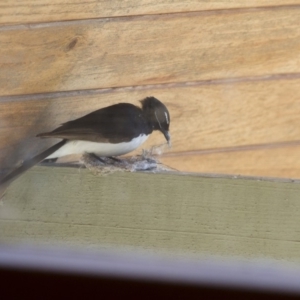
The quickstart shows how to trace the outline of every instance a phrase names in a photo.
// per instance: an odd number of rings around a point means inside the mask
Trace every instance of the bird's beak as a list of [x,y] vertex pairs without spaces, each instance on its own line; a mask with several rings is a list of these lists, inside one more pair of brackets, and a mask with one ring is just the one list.
[[169,147],[171,147],[171,139],[169,131],[163,131],[163,133],[168,143]]

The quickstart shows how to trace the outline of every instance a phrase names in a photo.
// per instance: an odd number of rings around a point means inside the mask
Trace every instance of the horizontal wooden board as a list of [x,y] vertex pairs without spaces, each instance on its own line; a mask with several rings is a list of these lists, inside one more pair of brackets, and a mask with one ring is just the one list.
[[298,224],[300,216],[299,182],[270,181],[255,179],[219,178],[170,174],[118,173],[107,176],[98,176],[85,169],[36,167],[27,173],[12,184],[3,198],[3,204],[0,209],[0,243],[12,243],[25,242],[33,244],[52,246],[56,244],[92,248],[99,250],[116,247],[120,250],[129,251],[134,248],[144,249],[152,253],[182,254],[186,256],[195,255],[210,255],[233,256],[243,258],[273,258],[283,261],[300,262],[300,233]]
[[151,14],[156,14],[197,11],[206,10],[221,9],[258,7],[288,5],[295,5],[300,4],[300,0],[258,0],[246,1],[240,0],[228,1],[212,0],[214,1],[200,0],[189,1],[175,0],[165,0],[161,1],[149,0],[144,1],[134,0],[127,1],[117,0],[86,1],[76,0],[44,0],[40,1],[30,0],[2,0],[0,6],[1,11],[0,20],[0,24],[6,24],[29,23],[80,19],[99,18],[117,16],[125,16]]
[[277,9],[245,10],[230,11],[225,13],[210,14],[201,12],[170,15],[159,15],[116,18],[24,26],[17,26],[0,29],[0,95],[12,95],[113,87],[194,81],[250,76],[267,76],[280,73],[300,73],[300,6]]
[[277,177],[286,178],[300,178],[300,141],[297,145],[292,145],[288,146],[280,145],[268,146],[251,147],[247,150],[236,150],[228,149],[228,151],[208,153],[187,153],[182,153],[182,155],[166,156],[160,157],[160,161],[168,166],[180,171],[208,173],[227,174],[257,176]]
[[[41,95],[33,98],[25,97],[8,98],[8,101],[0,101],[0,161],[2,167],[11,167],[23,159],[31,157],[55,141],[35,138],[38,133],[52,130],[64,122],[81,116],[96,109],[118,102],[129,102],[137,104],[139,100],[147,96],[154,95],[165,103],[170,110],[171,118],[172,149],[164,149],[172,153],[205,149],[217,149],[225,147],[231,147],[292,141],[298,141],[300,137],[299,117],[300,113],[300,79],[282,79],[280,80],[263,80],[243,82],[221,82],[216,84],[164,87],[147,89],[113,90],[102,93]],[[164,143],[164,138],[161,134],[157,133],[149,138],[144,148]]]

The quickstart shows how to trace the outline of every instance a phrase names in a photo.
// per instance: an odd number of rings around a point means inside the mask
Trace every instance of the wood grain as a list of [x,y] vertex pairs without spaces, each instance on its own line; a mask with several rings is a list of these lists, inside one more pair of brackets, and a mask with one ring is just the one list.
[[300,233],[298,226],[300,215],[299,182],[275,181],[189,176],[169,174],[117,173],[106,176],[96,176],[87,170],[70,168],[48,168],[36,167],[17,180],[8,190],[3,200],[3,204],[0,208],[0,243],[18,243],[22,242],[48,246],[58,245],[84,247],[98,250],[115,248],[128,252],[134,249],[143,249],[151,253],[180,254],[184,256],[199,255],[212,255],[238,257],[245,259],[273,258],[283,261],[300,262]]
[[26,23],[47,22],[80,19],[100,18],[107,17],[153,14],[160,14],[169,13],[198,11],[220,9],[259,7],[287,5],[296,5],[300,4],[300,0],[259,0],[245,1],[241,0],[227,1],[221,1],[215,0],[211,1],[203,0],[193,1],[171,0],[164,0],[159,2],[152,0],[146,0],[142,1],[136,0],[125,1],[119,0],[84,1],[78,0],[45,0],[41,1],[29,0],[2,0],[0,6],[1,11],[0,20],[0,24],[11,24]]
[[198,12],[172,15],[139,16],[127,18],[116,18],[24,26],[18,26],[2,29],[0,36],[0,95],[12,95],[113,87],[194,81],[251,76],[266,76],[282,73],[300,73],[300,7],[282,7],[281,9],[241,10],[212,14]]
[[286,178],[300,178],[300,141],[297,145],[264,145],[259,145],[256,150],[255,147],[249,147],[250,149],[237,151],[239,150],[230,149],[218,152],[217,150],[210,154],[206,153],[182,153],[182,155],[164,156],[159,158],[161,162],[179,171],[193,172],[240,175],[253,176],[279,177]]
[[[299,141],[300,133],[299,119],[300,111],[300,79],[283,79],[279,80],[262,80],[243,82],[221,82],[212,84],[189,86],[152,88],[146,89],[114,90],[103,93],[69,94],[37,95],[31,100],[30,96],[22,97],[8,98],[8,101],[0,101],[0,159],[2,167],[11,167],[19,161],[34,155],[57,140],[49,140],[34,138],[37,133],[52,130],[65,121],[76,118],[99,108],[118,102],[130,102],[138,105],[138,101],[147,96],[154,95],[166,104],[170,111],[171,117],[171,125],[172,147],[168,153],[220,148],[294,141]],[[156,132],[143,147],[147,148],[153,145],[164,143],[164,137]],[[198,163],[195,168],[201,167]]]

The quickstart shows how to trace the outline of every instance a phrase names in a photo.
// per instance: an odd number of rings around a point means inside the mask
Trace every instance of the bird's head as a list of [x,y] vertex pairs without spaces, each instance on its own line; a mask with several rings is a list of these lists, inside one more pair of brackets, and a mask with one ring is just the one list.
[[169,145],[171,140],[169,131],[170,121],[170,116],[169,112],[167,108],[164,104],[154,97],[148,97],[141,101],[142,105],[142,109],[150,123],[153,129],[154,130],[158,130],[162,132],[166,139]]

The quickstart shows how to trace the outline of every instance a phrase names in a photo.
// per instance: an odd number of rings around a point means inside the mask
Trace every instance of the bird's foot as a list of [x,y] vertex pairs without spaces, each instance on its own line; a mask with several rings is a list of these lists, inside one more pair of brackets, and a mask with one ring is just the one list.
[[120,159],[112,156],[111,156],[109,157],[108,158],[116,162],[121,163],[124,161]]
[[88,153],[88,154],[90,157],[91,158],[96,160],[102,163],[102,164],[106,164],[106,161],[102,158],[93,153]]

